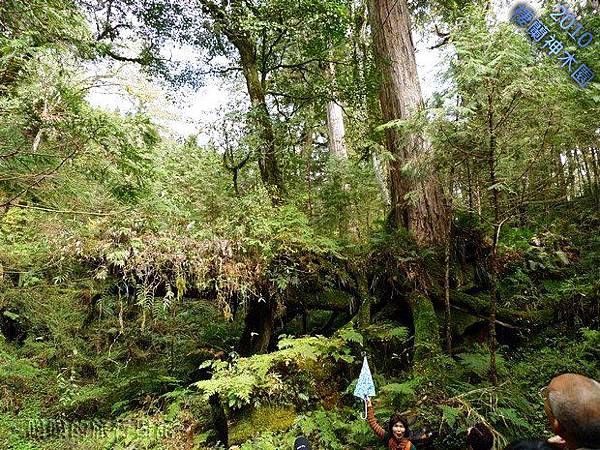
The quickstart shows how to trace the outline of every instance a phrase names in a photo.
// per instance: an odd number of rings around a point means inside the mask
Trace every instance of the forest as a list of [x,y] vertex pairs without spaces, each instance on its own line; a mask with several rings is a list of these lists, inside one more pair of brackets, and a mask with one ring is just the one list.
[[[186,449],[291,450],[296,436],[306,436],[315,450],[383,449],[364,417],[364,404],[352,394],[366,356],[376,388],[375,413],[381,424],[396,410],[409,418],[411,428],[431,432],[431,440],[416,448],[464,449],[467,429],[481,421],[493,432],[497,450],[518,439],[551,437],[541,392],[555,375],[574,372],[600,381],[600,79],[600,1],[533,1],[516,5],[497,0],[0,0],[0,448],[17,450]],[[169,121],[166,104],[177,105],[209,86],[220,90],[224,106],[190,132],[178,132]],[[124,96],[103,107],[92,99],[99,86],[119,85]],[[438,61],[427,77],[418,58]]]

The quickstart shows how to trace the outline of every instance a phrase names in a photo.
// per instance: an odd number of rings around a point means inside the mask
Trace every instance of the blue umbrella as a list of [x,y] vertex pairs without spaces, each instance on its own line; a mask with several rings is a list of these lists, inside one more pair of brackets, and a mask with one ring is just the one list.
[[370,397],[374,397],[376,393],[374,384],[369,366],[365,355],[363,362],[361,370],[354,392],[354,396],[359,398],[365,402],[365,417],[362,418],[366,420],[367,412],[367,399]]

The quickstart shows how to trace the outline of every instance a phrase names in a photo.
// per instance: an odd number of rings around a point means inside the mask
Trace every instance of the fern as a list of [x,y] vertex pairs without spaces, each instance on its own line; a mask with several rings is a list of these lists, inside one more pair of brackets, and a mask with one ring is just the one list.
[[390,383],[385,385],[380,388],[381,392],[385,393],[393,399],[399,396],[412,396],[415,394],[415,390],[419,387],[423,380],[421,377],[415,377],[403,383]]
[[389,342],[396,343],[405,341],[409,334],[408,328],[402,326],[398,326],[392,322],[385,322],[381,323],[368,325],[365,330],[369,338],[369,339],[378,340],[384,342]]
[[[462,353],[458,355],[460,366],[468,372],[470,372],[482,378],[488,376],[490,369],[490,353],[479,347],[478,351],[470,353]],[[496,356],[496,362],[499,373],[505,373],[505,360],[499,352]]]
[[327,359],[353,362],[354,358],[350,353],[347,343],[356,340],[356,334],[349,332],[334,338],[314,337],[292,338],[283,336],[278,344],[279,350],[268,354],[255,355],[245,358],[234,358],[230,363],[223,361],[208,361],[202,364],[201,368],[211,367],[214,376],[209,380],[202,380],[194,384],[206,399],[214,394],[220,394],[230,408],[238,409],[249,404],[257,405],[266,400],[272,401],[291,402],[305,401],[311,397],[307,394],[313,387],[304,383],[299,377],[301,373],[313,370],[316,362]]
[[446,405],[441,405],[440,408],[443,414],[441,419],[446,422],[450,428],[454,427],[458,417],[460,417],[462,414],[460,409]]

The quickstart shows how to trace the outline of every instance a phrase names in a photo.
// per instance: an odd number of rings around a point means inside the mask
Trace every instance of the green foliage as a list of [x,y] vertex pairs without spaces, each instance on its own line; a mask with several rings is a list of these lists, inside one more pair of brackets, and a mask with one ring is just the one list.
[[391,322],[382,322],[380,323],[374,323],[365,328],[364,331],[370,339],[393,344],[403,342],[408,338],[409,332],[407,328]]
[[340,360],[350,363],[354,360],[347,342],[356,342],[357,333],[347,331],[334,338],[315,337],[293,338],[282,337],[278,345],[279,350],[270,353],[243,358],[234,358],[231,362],[221,361],[207,361],[201,367],[211,367],[213,375],[210,380],[199,381],[194,384],[206,399],[217,393],[229,408],[238,409],[248,405],[258,406],[267,401],[287,404],[304,403],[315,399],[317,394],[309,378],[302,377],[303,374],[315,374],[319,367],[318,362],[328,360],[334,362]]
[[307,436],[314,437],[318,443],[326,449],[339,450],[343,449],[342,436],[350,431],[349,424],[344,421],[339,415],[328,413],[324,411],[317,411],[309,416],[299,418],[299,427]]
[[[458,355],[457,354],[459,366],[463,368],[467,374],[473,374],[483,379],[485,379],[489,373],[490,369],[490,356],[488,350],[483,347],[473,349],[476,351],[469,353],[462,353]],[[505,373],[505,365],[503,355],[497,355],[497,368],[499,373]]]
[[585,347],[591,356],[597,355],[600,351],[600,331],[596,330],[592,330],[587,328],[582,328],[581,332],[583,336],[585,344]]
[[[408,404],[415,398],[416,388],[420,386],[424,379],[422,376],[416,376],[402,383],[392,383],[386,384],[380,387],[380,391],[388,396],[390,403],[397,403],[399,400],[406,404]],[[402,396],[402,400],[398,398]]]
[[[443,306],[444,251],[418,247],[406,229],[390,230],[384,222],[387,211],[371,158],[374,154],[385,168],[392,154],[383,150],[378,133],[377,80],[364,7],[337,1],[289,0],[231,3],[225,10],[189,9],[161,0],[150,5],[116,0],[109,11],[87,1],[85,14],[73,2],[8,0],[0,3],[0,448],[59,450],[208,448],[216,439],[209,399],[215,393],[225,407],[232,441],[245,449],[291,448],[295,435],[307,434],[317,449],[363,448],[376,443],[369,426],[358,416],[362,406],[351,395],[362,351],[368,354],[382,404],[376,414],[382,423],[395,410],[417,414],[416,424],[440,431],[439,448],[463,448],[465,428],[482,419],[492,426],[500,444],[524,435],[544,435],[545,418],[539,391],[556,373],[577,372],[599,379],[598,85],[580,91],[552,61],[535,53],[513,26],[497,22],[478,4],[412,2],[420,17],[440,17],[451,33],[447,91],[436,95],[431,108],[409,121],[394,121],[378,128],[427,133],[435,151],[420,161],[404,161],[401,176],[417,180],[424,164],[435,168],[438,180],[452,197],[453,234],[450,259],[454,356],[442,353],[436,324]],[[151,116],[111,113],[90,107],[85,95],[95,81],[82,71],[84,61],[120,53],[121,38],[140,37],[140,60],[151,71],[164,73],[173,65],[160,59],[159,46],[184,43],[206,50],[201,56],[241,56],[232,38],[246,36],[260,76],[287,194],[275,207],[261,180],[263,137],[251,125],[256,113],[235,111],[235,153],[250,152],[233,188],[231,170],[224,167],[219,134],[212,143],[201,148],[189,137],[184,144],[159,134]],[[275,351],[240,359],[233,351],[241,336],[244,313],[267,294],[276,301],[274,337],[280,341]],[[499,311],[528,329],[499,326],[498,386],[489,383],[490,362],[483,318],[489,311],[491,231],[496,212],[504,220],[497,249]],[[344,106],[349,159],[333,159],[327,145],[324,108],[333,98]],[[356,305],[367,296],[372,307],[371,324],[354,329]],[[45,439],[23,431],[33,422],[55,424],[59,430]],[[289,323],[305,313],[310,319],[301,339],[290,334]],[[170,80],[200,81],[192,70],[168,73]],[[474,294],[470,312],[458,305],[459,295]],[[101,18],[95,37],[84,17]],[[65,424],[83,428],[75,438],[64,434]],[[101,423],[104,434],[93,434],[93,424]],[[596,46],[580,54],[592,60]],[[499,212],[489,194],[499,193]],[[403,200],[418,200],[410,191]]]

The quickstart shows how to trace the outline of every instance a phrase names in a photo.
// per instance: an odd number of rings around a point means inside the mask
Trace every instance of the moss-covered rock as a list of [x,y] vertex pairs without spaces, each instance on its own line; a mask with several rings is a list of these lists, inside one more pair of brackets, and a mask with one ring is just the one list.
[[277,432],[289,429],[292,425],[296,417],[295,411],[288,407],[262,406],[243,416],[231,427],[229,435],[230,440],[230,444],[240,444],[263,432]]

